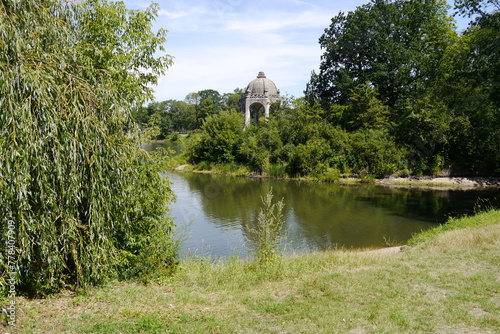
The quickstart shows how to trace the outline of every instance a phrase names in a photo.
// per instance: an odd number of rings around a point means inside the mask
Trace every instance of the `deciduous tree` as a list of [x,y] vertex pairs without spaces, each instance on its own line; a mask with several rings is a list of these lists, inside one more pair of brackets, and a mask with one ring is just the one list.
[[378,89],[382,102],[393,108],[405,97],[425,88],[425,83],[433,79],[437,73],[436,69],[446,48],[455,37],[452,21],[447,15],[447,3],[441,0],[423,1],[416,0],[404,1],[373,0],[369,3],[346,14],[342,12],[332,18],[331,24],[325,31],[319,41],[324,52],[321,60],[319,73],[313,73],[305,93],[309,101],[320,102],[328,104],[333,103],[345,104],[348,100],[351,90],[369,81]]

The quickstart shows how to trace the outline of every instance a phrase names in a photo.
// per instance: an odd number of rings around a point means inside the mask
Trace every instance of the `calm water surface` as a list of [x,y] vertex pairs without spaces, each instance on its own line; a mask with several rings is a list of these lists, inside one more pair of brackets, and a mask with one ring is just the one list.
[[320,250],[336,247],[357,248],[384,246],[387,242],[398,243],[405,243],[413,234],[445,222],[449,216],[456,216],[472,212],[478,198],[500,198],[499,189],[462,191],[458,190],[441,191],[392,188],[373,185],[345,185],[283,180],[242,178],[190,173],[171,173],[167,175],[172,183],[172,189],[177,197],[176,202],[171,204],[171,214],[177,223],[186,234],[186,239],[183,244],[182,255],[193,254],[219,256],[225,256],[237,253],[243,256],[248,255],[248,240],[253,236],[248,232],[256,223],[259,210],[262,206],[261,199],[272,187],[276,199],[283,198],[285,205],[284,212],[287,234],[285,249],[297,251]]
[[465,190],[425,190],[402,188],[394,188],[372,185],[345,185],[287,180],[260,179],[189,173],[172,173],[167,174],[177,201],[170,204],[171,214],[184,237],[181,255],[208,255],[216,257],[238,254],[243,257],[248,255],[248,240],[252,237],[250,230],[256,223],[259,210],[262,206],[261,198],[272,189],[276,200],[283,198],[286,235],[285,249],[291,251],[321,250],[338,247],[351,248],[380,247],[390,243],[404,243],[414,234],[445,222],[448,217],[473,213],[478,199],[488,199],[497,204],[500,200],[500,188]]

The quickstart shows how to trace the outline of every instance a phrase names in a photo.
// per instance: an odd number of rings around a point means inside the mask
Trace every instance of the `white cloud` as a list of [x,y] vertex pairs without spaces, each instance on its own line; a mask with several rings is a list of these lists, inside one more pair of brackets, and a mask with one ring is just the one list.
[[192,15],[193,12],[185,11],[176,11],[178,12],[173,11],[161,10],[158,13],[159,17],[164,16],[170,19],[178,19],[183,18],[187,16]]
[[[159,81],[155,95],[157,100],[175,99],[182,100],[188,93],[206,89],[214,89],[222,93],[231,92],[235,87],[244,88],[261,70],[277,84],[283,94],[287,92],[297,97],[302,96],[312,70],[319,68],[321,51],[318,40],[330,23],[330,19],[341,10],[347,12],[370,0],[252,0],[157,0],[161,8],[155,27],[168,29],[166,48],[168,53],[175,57],[174,64]],[[140,0],[125,0],[128,7],[140,8],[146,5]]]
[[230,30],[239,31],[247,34],[252,33],[266,33],[277,30],[290,29],[294,30],[299,29],[320,27],[325,28],[328,24],[332,16],[328,14],[318,11],[319,12],[305,11],[307,12],[297,13],[267,12],[265,17],[259,17],[259,21],[249,17],[245,20],[236,20],[227,24],[227,29]]
[[194,52],[183,50],[181,54],[176,54],[175,64],[160,81],[155,93],[159,100],[172,99],[183,99],[188,93],[206,89],[215,89],[222,93],[231,92],[235,87],[244,88],[250,81],[254,79],[259,71],[265,71],[268,77],[274,81],[283,93],[287,92],[296,96],[301,96],[311,70],[319,64],[320,47],[309,47],[299,44],[291,44],[283,43],[271,49],[268,44],[247,48],[244,41],[231,45],[221,45],[216,48],[209,45],[195,48]]
[[166,47],[169,53],[175,56],[174,65],[167,72],[166,76],[160,79],[159,84],[155,89],[157,100],[174,99],[183,99],[188,93],[206,89],[215,89],[222,93],[229,92],[238,87],[243,88],[254,79],[259,71],[264,71],[277,85],[283,94],[288,93],[297,97],[301,96],[312,70],[318,66],[321,52],[317,41],[323,30],[329,23],[331,16],[323,11],[314,12],[309,5],[307,11],[294,13],[274,10],[260,12],[250,9],[242,13],[230,12],[224,13],[224,20],[216,21],[221,13],[206,13],[206,7],[191,8],[190,11],[177,8],[178,12],[165,10],[161,17],[167,19],[163,22],[170,31],[167,36],[168,40]]

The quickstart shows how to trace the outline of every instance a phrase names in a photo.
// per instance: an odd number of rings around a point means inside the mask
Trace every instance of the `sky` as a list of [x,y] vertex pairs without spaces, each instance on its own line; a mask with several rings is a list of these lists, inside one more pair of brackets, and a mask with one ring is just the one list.
[[[163,28],[167,30],[166,53],[172,56],[174,63],[159,80],[158,85],[154,88],[156,101],[162,101],[171,99],[182,100],[190,93],[212,88],[222,94],[232,92],[237,88],[245,88],[249,82],[257,77],[258,72],[263,71],[279,88],[282,96],[301,97],[313,70],[318,70],[322,52],[318,40],[330,23],[330,19],[342,11],[348,13],[369,0],[220,0],[155,0],[160,6],[160,12],[152,30]],[[153,1],[141,0],[124,0],[129,9],[144,9]],[[458,28],[465,28],[467,24],[461,21]],[[453,0],[447,0],[451,5]]]

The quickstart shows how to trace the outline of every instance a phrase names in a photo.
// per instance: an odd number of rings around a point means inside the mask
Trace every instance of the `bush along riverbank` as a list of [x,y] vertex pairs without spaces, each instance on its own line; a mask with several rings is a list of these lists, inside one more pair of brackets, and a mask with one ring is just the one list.
[[292,179],[305,181],[324,182],[347,184],[370,183],[387,186],[403,187],[444,189],[453,188],[458,188],[467,189],[479,187],[500,187],[500,178],[496,177],[448,177],[440,176],[436,177],[430,176],[413,177],[387,176],[389,177],[376,178],[370,175],[350,175],[340,174],[337,170],[331,169],[321,173],[315,173],[305,176],[290,177],[285,171],[285,166],[281,165],[271,165],[268,171],[260,173],[255,173],[247,166],[233,163],[219,164],[214,164],[207,162],[203,162],[194,165],[187,163],[184,157],[178,157],[173,165],[173,170],[179,172],[207,173],[239,177],[273,178],[280,179]]
[[370,180],[375,178],[402,177],[483,175],[488,176],[500,175],[500,166],[483,164],[479,161],[472,167],[450,158],[445,153],[441,155],[433,151],[422,152],[408,144],[404,144],[388,130],[370,128],[351,131],[324,121],[319,116],[321,110],[296,101],[298,104],[293,112],[282,114],[277,111],[267,123],[243,129],[241,115],[236,112],[222,112],[208,116],[201,127],[187,138],[184,153],[186,162],[196,165],[205,170],[227,165],[229,169],[243,165],[247,172],[259,175],[263,174],[275,177],[302,177],[306,176],[322,180],[337,180],[343,175],[354,175],[361,179]]
[[182,146],[182,154],[175,157],[178,170],[239,176],[282,178],[288,178],[326,182],[355,183],[376,183],[386,185],[425,187],[459,187],[500,186],[499,170],[495,172],[495,168],[479,170],[464,167],[439,155],[424,155],[398,143],[396,139],[386,131],[367,129],[351,132],[319,120],[315,122],[306,117],[311,111],[307,105],[300,104],[296,113],[290,114],[288,118],[278,113],[266,123],[258,127],[252,126],[243,131],[241,115],[235,112],[223,112],[207,117],[200,129],[186,136],[175,138],[176,145]]
[[52,333],[56,327],[59,333],[260,333],[496,333],[500,325],[500,286],[498,272],[500,265],[500,211],[488,211],[475,216],[449,220],[447,224],[416,236],[399,251],[357,251],[337,250],[282,257],[278,256],[267,262],[244,260],[234,257],[223,260],[192,258],[181,263],[175,275],[166,279],[162,284],[144,285],[132,282],[120,282],[101,288],[92,288],[83,293],[69,293],[43,300],[18,297],[18,333]]

